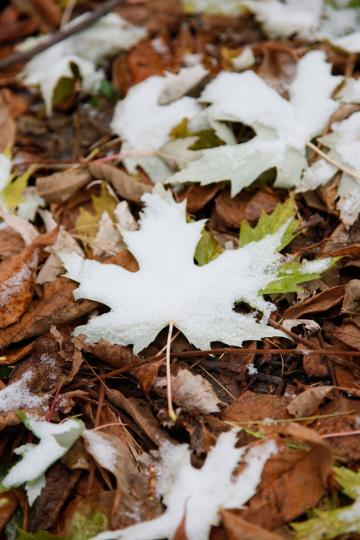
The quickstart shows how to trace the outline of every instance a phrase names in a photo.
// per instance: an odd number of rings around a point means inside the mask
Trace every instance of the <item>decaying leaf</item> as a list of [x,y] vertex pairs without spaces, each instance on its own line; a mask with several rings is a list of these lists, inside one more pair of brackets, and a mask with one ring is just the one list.
[[[188,370],[182,369],[177,372],[176,376],[172,376],[171,381],[173,399],[175,403],[191,414],[207,414],[219,412],[218,402],[219,400],[214,391],[210,383],[200,375],[194,375]],[[156,391],[166,388],[166,378],[160,378],[155,381],[154,387]]]
[[4,328],[18,321],[31,302],[39,257],[39,248],[28,246],[21,253],[10,258],[0,264],[0,328]]

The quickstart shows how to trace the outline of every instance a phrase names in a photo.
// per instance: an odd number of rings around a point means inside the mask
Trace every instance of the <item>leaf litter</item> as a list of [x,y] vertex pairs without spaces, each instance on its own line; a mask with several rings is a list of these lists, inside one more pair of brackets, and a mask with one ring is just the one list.
[[155,539],[317,539],[359,535],[360,337],[359,278],[359,89],[360,15],[358,2],[339,1],[218,0],[131,2],[12,1],[0,9],[0,63],[3,67],[0,106],[0,428],[1,432],[0,532],[7,540]]

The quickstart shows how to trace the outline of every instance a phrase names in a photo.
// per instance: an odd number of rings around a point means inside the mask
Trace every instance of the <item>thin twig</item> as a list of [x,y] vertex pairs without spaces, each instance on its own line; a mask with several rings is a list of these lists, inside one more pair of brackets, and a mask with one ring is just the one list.
[[360,180],[360,175],[343,165],[330,158],[328,154],[325,153],[312,143],[307,143],[307,146],[321,156],[321,157],[334,166],[345,173],[354,178]]
[[90,13],[88,17],[81,19],[77,24],[72,24],[66,28],[58,30],[46,39],[42,41],[37,45],[25,51],[17,52],[1,60],[0,61],[0,69],[4,69],[18,63],[22,63],[27,61],[34,56],[46,50],[52,46],[77,33],[89,27],[90,26],[101,17],[110,11],[124,0],[109,0],[102,5],[102,6]]
[[174,325],[173,321],[170,321],[166,347],[166,370],[167,392],[168,412],[170,419],[174,422],[176,422],[177,417],[173,408],[172,399],[171,371],[171,354],[170,350],[171,346],[172,334]]
[[[221,348],[205,350],[200,350],[176,352],[170,352],[170,358],[191,358],[201,357],[209,355],[221,355],[227,353],[236,353],[240,356],[249,354],[249,351],[256,356],[260,356],[286,354],[297,356],[305,356],[308,354],[314,354],[334,356],[341,356],[360,357],[360,351],[354,351],[333,349],[319,349],[309,348],[308,350],[294,349],[261,349],[253,350],[227,347],[229,348]],[[75,387],[79,388],[92,384],[100,379],[104,379],[117,376],[125,372],[131,372],[133,369],[161,361],[166,359],[166,357],[156,356],[133,362],[125,365],[121,367],[80,383]]]

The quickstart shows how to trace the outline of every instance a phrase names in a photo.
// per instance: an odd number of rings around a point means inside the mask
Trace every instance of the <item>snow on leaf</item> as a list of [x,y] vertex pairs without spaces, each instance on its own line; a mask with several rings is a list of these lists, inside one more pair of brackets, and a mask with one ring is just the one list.
[[192,67],[185,67],[180,69],[179,73],[175,74],[169,72],[165,74],[167,81],[159,97],[159,104],[164,105],[168,104],[185,95],[191,90],[202,82],[208,73],[208,72],[200,63]]
[[231,180],[231,197],[235,196],[244,188],[248,186],[258,178],[264,171],[276,167],[277,171],[277,185],[285,186],[300,178],[302,171],[306,165],[306,159],[297,150],[286,146],[281,140],[277,139],[275,133],[267,130],[267,134],[258,135],[246,143],[222,146],[203,150],[199,153],[201,157],[197,160],[191,161],[186,168],[176,173],[168,179],[166,183],[200,182],[201,186],[226,180]]
[[[278,451],[274,441],[270,441],[247,448],[236,448],[236,430],[220,434],[215,446],[210,451],[201,469],[195,469],[190,462],[191,452],[186,444],[175,446],[165,442],[160,448],[160,465],[158,469],[158,492],[166,506],[164,514],[157,518],[116,531],[103,532],[95,540],[108,540],[112,539],[131,540],[157,540],[161,538],[173,538],[185,515],[185,530],[188,540],[208,540],[211,526],[219,524],[220,518],[219,513],[220,509],[239,508],[246,504],[255,493],[260,482],[263,469],[268,459]],[[233,473],[240,460],[245,466],[237,477],[233,477]]]
[[350,78],[346,80],[345,84],[341,90],[337,94],[337,98],[343,103],[356,103],[356,104],[360,103],[360,79]]
[[134,157],[125,157],[124,162],[129,172],[135,173],[138,166],[142,167],[154,181],[164,180],[170,173],[168,166],[155,154],[169,139],[169,132],[184,118],[191,118],[201,111],[201,107],[194,98],[184,97],[178,99],[167,105],[158,104],[160,97],[167,87],[168,81],[166,77],[152,76],[131,88],[125,98],[117,103],[111,125],[112,130],[123,139],[122,153],[136,154]]
[[259,23],[261,23],[264,30],[270,38],[275,38],[279,37],[288,38],[295,35],[304,39],[310,39],[314,37],[315,32],[320,24],[320,20],[323,4],[323,0],[293,0],[243,0],[242,5],[248,8],[255,16]]
[[[240,347],[244,340],[257,339],[267,336],[280,335],[274,329],[256,321],[253,314],[236,314],[233,309],[235,301],[243,301],[268,317],[274,306],[265,301],[258,291],[276,278],[281,259],[277,250],[287,225],[282,226],[275,234],[268,235],[258,242],[253,242],[238,250],[227,250],[208,264],[200,267],[194,264],[194,253],[201,236],[204,221],[186,223],[185,203],[176,204],[169,193],[165,192],[162,197],[157,193],[143,195],[146,206],[140,222],[140,230],[123,233],[124,241],[138,262],[141,271],[133,273],[115,265],[100,263],[94,260],[84,260],[76,254],[64,254],[62,258],[68,277],[81,284],[74,294],[76,298],[86,298],[101,302],[111,308],[110,312],[91,319],[87,324],[76,329],[75,334],[85,334],[89,342],[96,342],[103,338],[113,343],[125,345],[133,344],[136,353],[149,345],[170,321],[198,348],[207,349],[214,340]],[[263,257],[258,257],[260,251]]]
[[32,444],[28,443],[17,448],[14,452],[22,457],[9,471],[3,479],[0,485],[2,490],[7,490],[25,484],[26,489],[28,486],[32,499],[35,493],[39,494],[39,486],[42,485],[42,479],[44,474],[48,468],[65,454],[81,434],[84,428],[83,423],[79,420],[75,419],[71,419],[59,424],[53,424],[31,415],[21,414],[21,418],[26,427],[39,439],[39,444]]
[[274,167],[278,170],[275,186],[289,188],[297,184],[306,165],[306,143],[323,130],[328,119],[338,106],[331,94],[343,77],[331,76],[331,65],[326,62],[323,52],[313,50],[299,61],[296,77],[289,87],[290,100],[283,98],[252,71],[237,73],[222,72],[205,88],[200,101],[211,103],[206,113],[213,119],[234,122],[241,122],[250,126],[257,132],[257,136],[245,143],[201,151],[199,160],[192,161],[185,169],[174,174],[167,182],[199,182],[203,185],[219,180],[231,180],[232,197],[251,183],[263,172]]
[[242,10],[241,5],[243,0],[181,0],[185,10],[190,13],[198,13],[205,12],[209,14],[232,15],[239,15]]
[[[215,393],[211,384],[205,378],[200,375],[193,375],[188,369],[180,369],[175,376],[171,376],[171,382],[173,398],[175,403],[191,414],[209,414],[219,412],[219,406],[218,408],[219,399]],[[155,390],[163,390],[166,386],[166,377],[156,379],[154,386]]]
[[[322,144],[329,149],[329,157],[336,163],[349,169],[356,175],[360,175],[360,112],[356,112],[346,119],[338,123],[333,124],[331,133],[319,139]],[[355,178],[343,171],[337,193],[338,197],[337,207],[340,211],[341,218],[346,225],[352,225],[356,220],[360,212],[360,186],[358,178]],[[323,160],[319,160],[306,170],[303,178],[298,188],[298,191],[305,191],[326,184],[334,175],[336,171],[336,167],[332,165],[326,165]]]
[[315,517],[300,523],[293,523],[292,526],[295,531],[297,540],[324,540],[337,538],[343,535],[347,535],[360,532],[360,473],[352,471],[344,467],[334,467],[335,479],[347,496],[354,499],[354,503],[350,505],[330,510],[314,510]]
[[[44,99],[48,115],[52,112],[53,99],[59,80],[74,79],[74,65],[81,76],[83,88],[87,91],[93,91],[99,86],[104,76],[103,69],[97,69],[96,64],[108,56],[130,48],[146,35],[146,31],[129,23],[114,13],[109,13],[94,23],[91,27],[71,36],[34,57],[25,67],[21,75],[26,84],[39,86]],[[47,38],[41,37],[28,39],[18,48],[23,51]],[[68,26],[78,23],[80,19],[89,16],[86,14],[73,20]]]

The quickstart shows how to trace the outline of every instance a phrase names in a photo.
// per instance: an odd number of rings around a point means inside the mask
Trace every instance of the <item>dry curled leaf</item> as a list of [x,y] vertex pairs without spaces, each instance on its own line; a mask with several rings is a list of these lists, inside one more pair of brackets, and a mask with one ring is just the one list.
[[[193,375],[188,369],[180,369],[175,376],[171,376],[171,383],[173,399],[175,403],[191,414],[209,414],[219,412],[218,404],[219,400],[211,384],[205,378],[200,375]],[[166,377],[155,380],[154,390],[163,395],[166,387]]]

